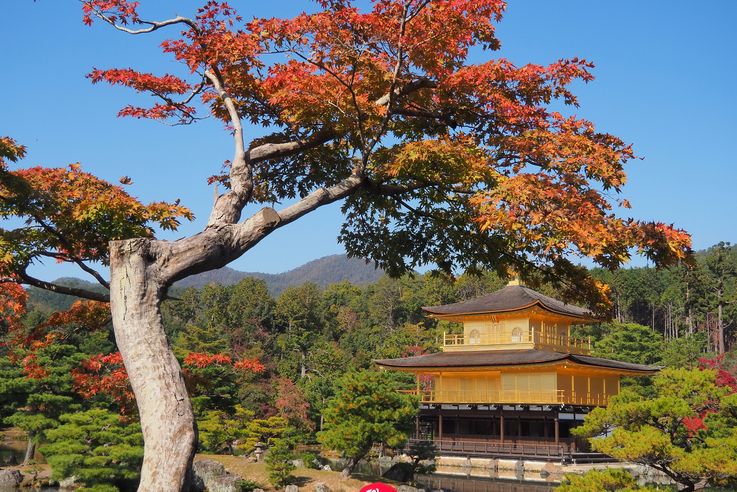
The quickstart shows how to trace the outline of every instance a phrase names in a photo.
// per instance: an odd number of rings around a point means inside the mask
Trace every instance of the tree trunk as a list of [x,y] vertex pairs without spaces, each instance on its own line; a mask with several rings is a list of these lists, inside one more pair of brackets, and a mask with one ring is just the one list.
[[341,476],[343,479],[347,479],[352,475],[353,471],[358,463],[359,460],[354,458],[350,458],[344,469],[341,472]]
[[35,454],[35,447],[34,434],[29,431],[28,436],[27,446],[23,461],[22,460],[22,465],[28,465],[33,458]]
[[111,275],[110,288],[110,301],[116,341],[123,358],[139,410],[144,440],[144,456],[139,491],[154,492],[176,492],[189,490],[189,472],[195,451],[196,433],[194,417],[181,370],[168,342],[161,318],[160,305],[165,293],[156,256],[156,242],[147,238],[112,242],[110,260]]
[[725,354],[724,324],[723,315],[723,296],[721,288],[719,291],[718,312],[718,351],[719,355]]

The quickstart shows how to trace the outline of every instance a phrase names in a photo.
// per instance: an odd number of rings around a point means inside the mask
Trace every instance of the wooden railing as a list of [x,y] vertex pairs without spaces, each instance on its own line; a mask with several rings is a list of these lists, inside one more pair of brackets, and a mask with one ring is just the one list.
[[413,390],[401,390],[400,392],[419,396],[421,403],[484,404],[567,404],[593,406],[607,406],[610,395],[599,393],[567,393],[561,389],[532,391],[522,390],[475,391],[431,390]]
[[551,348],[556,351],[573,353],[587,355],[591,353],[591,341],[590,337],[585,339],[565,336],[567,335],[555,335],[547,333],[541,333],[533,332],[534,344],[541,346]]
[[473,391],[447,390],[435,391],[437,390],[404,390],[403,392],[409,394],[419,395],[421,403],[470,403],[479,404],[494,403],[517,404],[521,403],[544,404],[557,404],[564,403],[564,392],[561,390],[542,390],[536,391],[514,390],[482,391],[477,390]]
[[531,343],[536,346],[548,348],[562,352],[567,352],[586,355],[591,353],[591,344],[590,339],[582,339],[571,337],[564,335],[554,335],[547,333],[541,333],[533,330],[524,331],[518,336],[510,335],[509,333],[497,334],[488,334],[475,337],[470,337],[463,334],[452,334],[444,333],[444,347],[475,346],[512,345],[520,343]]
[[444,346],[451,346],[474,345],[494,345],[520,343],[529,343],[534,341],[530,332],[524,332],[518,337],[513,337],[508,334],[498,334],[484,335],[477,337],[468,337],[463,334],[450,334],[444,333]]
[[[463,439],[433,439],[433,443],[438,454],[460,454],[465,455],[509,457],[513,456],[535,458],[559,459],[575,451],[575,442],[570,439],[557,443],[538,440],[524,440],[507,439],[503,442],[499,440],[485,439],[481,440]],[[411,439],[409,445],[419,440]]]

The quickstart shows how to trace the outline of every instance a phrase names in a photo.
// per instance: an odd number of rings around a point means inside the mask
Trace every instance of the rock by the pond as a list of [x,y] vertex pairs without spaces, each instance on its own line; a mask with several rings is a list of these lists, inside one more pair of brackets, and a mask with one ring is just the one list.
[[298,490],[299,490],[297,486],[293,484],[292,484],[285,486],[285,492],[298,492]]
[[324,471],[332,471],[330,465],[326,464],[320,467],[320,469]]
[[413,476],[413,472],[412,465],[408,463],[400,462],[402,463],[396,463],[390,468],[382,474],[382,477],[391,480],[398,482],[407,482],[412,480]]
[[553,463],[546,463],[540,472],[540,476],[544,479],[548,479],[554,476],[560,472],[558,466]]
[[301,459],[296,459],[291,461],[292,465],[297,468],[304,468],[304,461]]
[[409,485],[400,485],[396,488],[398,492],[425,492],[424,489],[418,488],[413,487]]
[[207,491],[210,492],[240,492],[242,479],[238,476],[232,474],[226,471],[223,465],[213,460],[198,460],[193,464],[194,484],[194,490],[201,492]]
[[398,461],[396,458],[398,458],[397,456],[393,457],[387,456],[385,455],[378,458],[378,463],[381,468],[387,467],[391,467],[390,466]]
[[20,471],[15,469],[6,469],[4,470],[0,469],[0,490],[5,491],[14,491],[19,486],[23,479],[23,477]]
[[59,486],[60,490],[66,490],[75,488],[77,477],[73,476],[69,477],[67,477],[59,481]]
[[323,482],[317,482],[314,486],[314,491],[317,492],[331,492],[330,488]]

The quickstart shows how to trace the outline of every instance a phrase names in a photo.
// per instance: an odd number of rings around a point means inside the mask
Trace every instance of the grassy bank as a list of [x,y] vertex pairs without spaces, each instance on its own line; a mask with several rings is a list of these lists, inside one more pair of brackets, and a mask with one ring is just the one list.
[[[301,490],[312,491],[317,483],[325,483],[332,492],[354,492],[358,490],[369,482],[353,478],[344,480],[339,472],[312,469],[308,468],[298,468],[292,473],[295,478],[293,483],[299,486]],[[211,459],[222,463],[228,471],[244,478],[258,482],[264,490],[270,491],[277,490],[270,486],[268,479],[268,473],[264,463],[255,463],[247,462],[241,457],[226,455],[220,455],[198,454],[195,459]]]

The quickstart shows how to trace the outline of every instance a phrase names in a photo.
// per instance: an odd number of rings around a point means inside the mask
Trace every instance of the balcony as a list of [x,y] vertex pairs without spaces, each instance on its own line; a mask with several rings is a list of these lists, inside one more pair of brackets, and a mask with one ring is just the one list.
[[445,403],[478,404],[498,403],[503,404],[519,404],[523,403],[536,404],[559,404],[563,403],[564,394],[562,390],[537,390],[533,391],[515,390],[506,390],[488,391],[478,390],[474,391],[452,390],[415,390],[404,391],[405,393],[419,395],[421,403]]
[[490,334],[471,337],[461,334],[452,334],[444,333],[443,344],[445,350],[462,350],[477,347],[481,349],[488,349],[495,346],[501,349],[528,348],[539,348],[548,349],[560,352],[589,355],[591,351],[590,339],[582,339],[560,335],[553,335],[538,332],[533,329],[522,333],[517,336],[506,334]]
[[611,395],[600,393],[571,393],[561,389],[539,390],[501,390],[483,391],[425,390],[411,389],[413,390],[401,390],[400,393],[418,395],[421,403],[442,404],[521,404],[544,405],[559,405],[563,404],[591,406],[606,406]]

